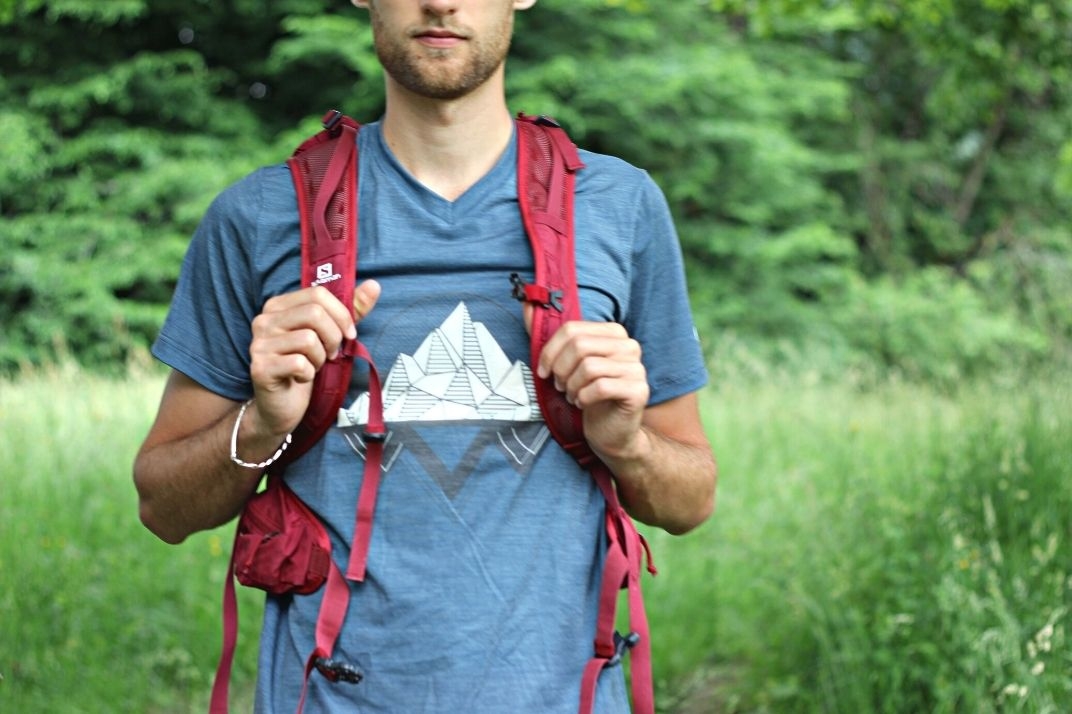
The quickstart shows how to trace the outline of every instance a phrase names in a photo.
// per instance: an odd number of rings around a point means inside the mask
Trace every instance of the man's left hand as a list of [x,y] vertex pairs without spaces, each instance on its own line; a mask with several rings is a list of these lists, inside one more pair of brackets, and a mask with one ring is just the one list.
[[543,347],[536,371],[541,379],[552,375],[556,388],[564,393],[568,402],[582,410],[584,433],[591,447],[604,460],[630,458],[647,444],[641,427],[650,392],[645,369],[641,361],[641,348],[638,342],[630,337],[622,325],[615,323],[573,321],[563,325]]

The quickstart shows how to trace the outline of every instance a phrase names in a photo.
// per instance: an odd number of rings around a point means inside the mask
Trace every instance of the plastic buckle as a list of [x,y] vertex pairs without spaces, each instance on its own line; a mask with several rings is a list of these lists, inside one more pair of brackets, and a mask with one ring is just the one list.
[[512,289],[512,297],[517,300],[522,302],[526,301],[525,284],[518,273],[512,273],[510,276],[510,280],[513,286]]
[[332,131],[339,124],[344,114],[339,110],[334,109],[327,112],[322,119],[322,125],[325,130]]
[[635,632],[631,632],[627,635],[623,637],[618,633],[614,632],[615,654],[608,660],[604,666],[608,667],[616,665],[620,663],[627,650],[631,649],[639,643],[641,638],[639,634]]
[[526,284],[517,273],[511,273],[510,280],[513,286],[511,294],[513,298],[523,302],[532,302],[544,308],[553,308],[560,313],[564,311],[563,302],[564,292],[560,289],[548,289],[541,286]]
[[545,115],[540,115],[535,118],[535,124],[556,128],[561,128],[561,125],[557,121],[550,117]]
[[352,684],[358,684],[363,680],[364,676],[362,672],[355,666],[347,663],[341,662],[325,657],[319,657],[314,660],[314,666],[325,678],[334,683],[340,681],[346,682]]
[[362,438],[366,441],[369,441],[382,443],[386,441],[389,434],[388,430],[383,431],[373,432],[366,429],[362,434]]

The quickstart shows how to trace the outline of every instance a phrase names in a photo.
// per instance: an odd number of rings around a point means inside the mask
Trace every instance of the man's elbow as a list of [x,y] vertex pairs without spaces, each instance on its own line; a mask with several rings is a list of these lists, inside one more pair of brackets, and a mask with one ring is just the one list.
[[188,534],[172,527],[168,520],[159,514],[159,509],[155,509],[150,501],[143,499],[139,503],[139,516],[142,523],[150,532],[166,543],[173,545],[177,545],[185,541]]
[[683,535],[699,527],[713,515],[716,503],[717,471],[717,465],[712,455],[708,466],[703,470],[703,474],[700,479],[701,486],[698,490],[699,494],[692,502],[692,507],[687,510],[678,521],[664,525],[664,529],[672,535]]
[[172,510],[161,505],[159,498],[154,497],[154,491],[151,487],[151,481],[139,459],[134,466],[133,477],[138,496],[139,517],[141,522],[149,531],[168,544],[176,545],[181,543],[188,537],[189,533],[176,527]]

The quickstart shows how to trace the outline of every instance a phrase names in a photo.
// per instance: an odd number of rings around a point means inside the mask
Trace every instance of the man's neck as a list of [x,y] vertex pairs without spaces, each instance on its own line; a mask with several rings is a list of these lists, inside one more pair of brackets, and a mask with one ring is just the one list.
[[457,100],[432,100],[410,94],[388,80],[387,107],[382,124],[384,139],[399,162],[420,182],[430,190],[450,201],[457,199],[493,167],[507,147],[513,132],[512,120],[504,98],[501,82],[490,82],[473,93]]

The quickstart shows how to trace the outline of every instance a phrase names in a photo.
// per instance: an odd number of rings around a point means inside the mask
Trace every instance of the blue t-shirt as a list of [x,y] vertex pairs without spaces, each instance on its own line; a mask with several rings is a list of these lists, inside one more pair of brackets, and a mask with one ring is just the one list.
[[[351,587],[351,604],[333,655],[362,669],[360,684],[332,683],[313,673],[307,703],[309,712],[576,712],[583,666],[591,658],[604,544],[603,499],[591,478],[550,438],[536,404],[521,305],[511,297],[510,273],[532,276],[532,256],[518,208],[514,141],[491,171],[453,203],[435,194],[411,177],[387,149],[377,123],[360,131],[358,279],[376,278],[383,286],[380,301],[358,328],[384,379],[385,416],[389,430],[365,582]],[[158,358],[217,394],[239,401],[252,395],[249,364],[250,323],[269,297],[300,288],[300,240],[294,188],[286,166],[260,169],[224,191],[210,207],[189,248],[170,312],[153,350]],[[575,213],[578,281],[584,319],[621,322],[642,345],[653,405],[693,391],[704,385],[706,375],[685,292],[681,256],[665,200],[647,174],[615,158],[582,152],[587,167],[578,174]],[[287,483],[328,525],[337,564],[345,573],[362,475],[368,374],[359,364],[337,427],[286,471]],[[255,705],[260,712],[292,711],[299,697],[305,659],[312,649],[321,593],[267,598]],[[600,675],[596,712],[618,714],[629,710],[621,667],[609,667]]]

